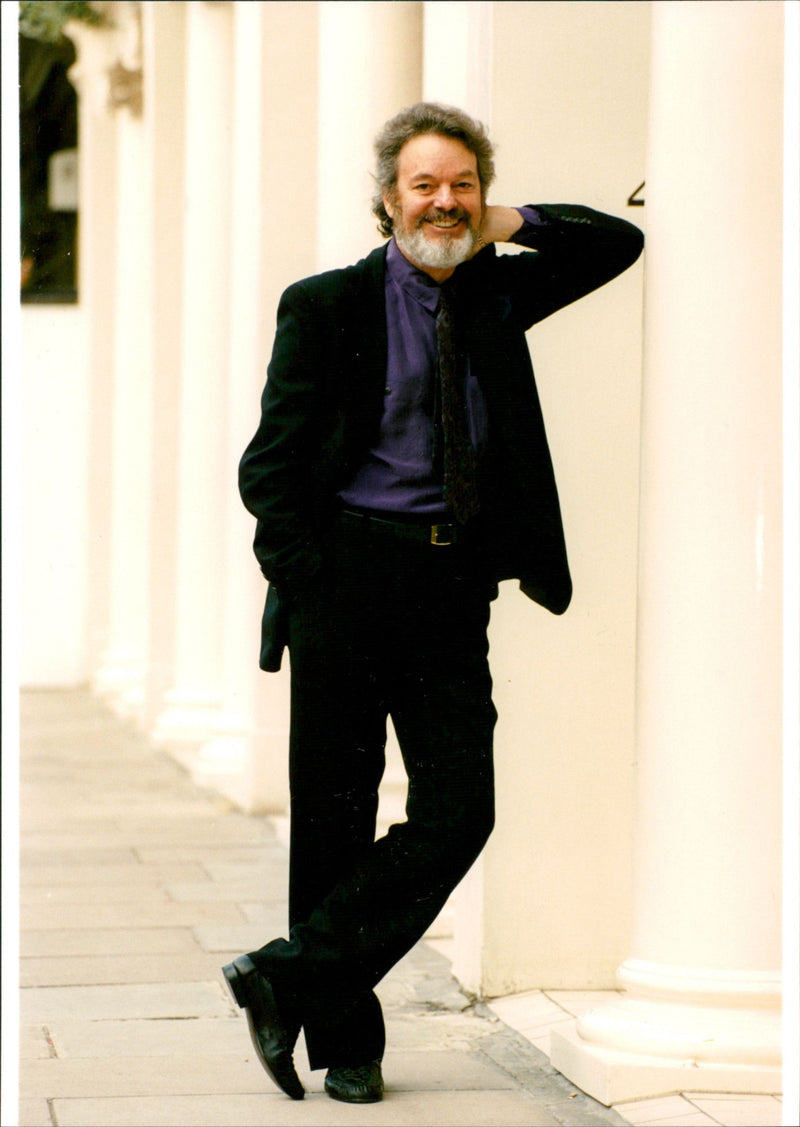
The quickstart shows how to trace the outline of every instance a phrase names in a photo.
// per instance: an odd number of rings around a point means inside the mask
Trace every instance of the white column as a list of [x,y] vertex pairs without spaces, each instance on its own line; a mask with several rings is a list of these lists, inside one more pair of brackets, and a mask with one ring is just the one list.
[[[149,238],[151,219],[151,171],[143,117],[135,97],[117,108],[117,197],[113,255],[115,267],[112,414],[109,424],[111,436],[110,604],[107,645],[94,678],[94,686],[121,714],[138,717],[142,706],[147,651],[149,520],[152,420],[152,322],[148,315],[153,266]],[[141,42],[134,5],[120,4],[117,16],[120,56],[117,66],[134,75],[141,71]]]
[[[319,4],[319,152],[318,171],[319,270],[350,264],[380,243],[376,220],[371,213],[373,154],[373,137],[385,120],[421,98],[422,10],[421,3],[376,1]],[[348,176],[338,177],[330,170],[348,168]]]
[[[299,166],[275,134],[274,103],[280,103],[279,91],[287,89],[303,54],[314,48],[314,38],[303,39],[292,9],[270,11],[268,5],[240,3],[234,6],[232,119],[231,278],[229,299],[230,335],[227,389],[228,407],[225,431],[223,543],[224,561],[220,597],[224,610],[222,629],[221,708],[212,733],[192,761],[193,778],[224,792],[244,809],[284,810],[288,796],[287,767],[289,711],[287,670],[269,676],[258,671],[260,621],[266,585],[251,549],[255,523],[239,499],[237,465],[258,421],[259,398],[271,340],[264,327],[273,320],[277,295],[271,295],[271,309],[265,307],[265,274],[279,264],[275,241],[266,237],[270,214],[286,228],[286,216],[302,207],[302,196],[275,198],[275,185],[292,184],[296,193],[303,178]],[[306,248],[292,247],[293,268],[301,273],[297,255],[307,257],[307,274],[313,270],[314,221],[307,225]],[[292,115],[291,127],[307,150],[315,135],[313,124],[310,136],[301,106]],[[276,172],[276,153],[283,173]]]
[[574,1035],[552,1035],[552,1064],[604,1103],[677,1090],[780,1091],[781,609],[781,216],[782,4],[700,2],[654,4],[649,168],[647,174],[646,358],[643,408],[638,655],[638,773],[631,953],[618,972],[623,997],[579,1020]]
[[185,102],[186,4],[142,4],[145,108],[152,105],[157,112],[146,115],[147,141],[153,156],[153,220],[150,237],[156,264],[148,312],[153,321],[153,420],[148,664],[143,724],[149,731],[162,710],[164,695],[173,685],[174,670],[178,483],[178,452],[183,422],[180,415],[181,333],[183,302],[183,235]]
[[[554,617],[522,596],[515,582],[502,583],[490,624],[490,656],[499,721],[495,734],[497,825],[484,853],[456,894],[454,972],[467,989],[490,997],[545,987],[553,989],[608,989],[626,952],[629,932],[637,534],[641,368],[642,265],[638,263],[611,284],[532,328],[529,343],[556,471],[575,591],[566,615]],[[520,204],[532,200],[573,200],[642,223],[642,208],[626,208],[626,199],[644,177],[650,24],[649,4],[587,3],[491,4],[491,34],[483,36],[484,64],[492,72],[490,123],[498,177],[489,194],[490,203]]]
[[491,115],[492,45],[492,3],[485,0],[453,0],[447,3],[427,0],[424,4],[424,41],[423,92],[425,100],[457,106],[484,123],[488,123]]
[[114,41],[111,31],[71,20],[67,30],[77,49],[77,58],[68,75],[79,93],[79,214],[87,218],[78,225],[79,299],[90,327],[87,345],[90,408],[88,420],[88,532],[86,581],[88,666],[93,671],[98,665],[107,643],[110,611],[111,444],[112,385],[115,315],[115,277],[114,256],[108,253],[114,243],[117,209],[117,129],[120,115],[109,111],[107,69],[112,65]]
[[213,732],[221,702],[222,588],[225,473],[225,425],[229,319],[230,135],[232,5],[208,4],[194,0],[185,7],[187,25],[185,171],[179,424],[176,574],[175,589],[175,679],[153,733],[157,744],[176,750],[192,750]]
[[[253,534],[252,521],[238,498],[237,465],[247,439],[255,428],[257,403],[241,393],[252,386],[253,371],[263,369],[264,357],[258,354],[261,307],[260,279],[262,244],[261,214],[263,130],[263,39],[264,5],[238,3],[233,5],[231,135],[229,162],[231,171],[230,282],[227,300],[230,331],[226,387],[227,415],[218,419],[225,455],[220,468],[222,494],[220,510],[222,563],[217,597],[223,610],[220,636],[219,709],[192,761],[193,778],[226,793],[245,809],[255,808],[252,779],[258,625],[257,566],[248,546]],[[248,418],[241,418],[249,406]]]

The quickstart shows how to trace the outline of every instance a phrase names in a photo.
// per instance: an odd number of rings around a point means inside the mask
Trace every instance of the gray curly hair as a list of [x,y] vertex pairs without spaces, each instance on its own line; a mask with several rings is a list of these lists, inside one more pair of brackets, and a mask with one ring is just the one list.
[[373,212],[379,220],[379,230],[384,237],[390,237],[393,230],[393,222],[383,203],[384,193],[391,197],[396,187],[399,155],[404,145],[414,137],[425,134],[436,134],[458,140],[475,155],[482,192],[484,196],[495,176],[493,156],[494,150],[483,124],[473,119],[460,109],[436,103],[421,102],[403,110],[385,124],[376,138],[374,145],[377,160],[375,177],[376,188],[373,198]]

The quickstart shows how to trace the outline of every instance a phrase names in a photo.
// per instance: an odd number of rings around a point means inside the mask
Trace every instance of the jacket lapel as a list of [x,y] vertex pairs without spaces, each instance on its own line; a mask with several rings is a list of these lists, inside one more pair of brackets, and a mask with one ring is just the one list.
[[386,369],[387,337],[385,302],[385,261],[387,248],[383,246],[374,251],[355,268],[359,271],[358,282],[354,290],[355,304],[347,313],[351,319],[353,372],[348,373],[353,428],[352,442],[363,450],[374,441],[382,412]]

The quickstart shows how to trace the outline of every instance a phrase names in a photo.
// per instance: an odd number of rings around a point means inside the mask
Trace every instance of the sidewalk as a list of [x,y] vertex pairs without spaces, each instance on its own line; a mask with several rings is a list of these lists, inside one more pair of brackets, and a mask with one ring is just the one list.
[[[383,1103],[359,1108],[335,1103],[322,1092],[323,1072],[310,1072],[301,1046],[296,1059],[308,1095],[296,1104],[274,1088],[254,1057],[243,1015],[231,1001],[219,972],[223,962],[285,931],[286,853],[269,819],[241,814],[215,795],[198,789],[169,757],[151,750],[142,735],[118,720],[86,692],[23,692],[21,707],[21,1055],[20,1122],[21,1126],[216,1125],[419,1125],[583,1127],[630,1122],[581,1093],[550,1067],[547,1057],[485,1005],[471,1006],[451,978],[447,959],[430,944],[420,943],[378,987],[387,1016],[386,1097]],[[751,1123],[780,1122],[780,1104],[772,1101],[778,1117],[747,1120]],[[700,1116],[680,1122],[725,1122]]]

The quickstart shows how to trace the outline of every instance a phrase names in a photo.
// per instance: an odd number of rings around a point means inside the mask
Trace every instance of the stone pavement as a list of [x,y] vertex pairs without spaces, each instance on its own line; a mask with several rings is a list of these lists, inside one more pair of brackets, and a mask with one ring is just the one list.
[[301,1047],[296,1057],[308,1095],[295,1103],[274,1088],[254,1057],[243,1016],[230,999],[219,972],[222,963],[284,931],[287,855],[269,818],[243,815],[218,796],[198,789],[170,757],[152,750],[140,732],[116,718],[86,691],[24,691],[21,703],[21,952],[20,1125],[66,1127],[172,1125],[419,1125],[589,1127],[626,1121],[586,1096],[551,1068],[545,1055],[481,1004],[473,1004],[459,992],[445,956],[421,942],[378,986],[387,1016],[386,1097],[382,1104],[358,1107],[334,1103],[322,1092],[323,1072],[310,1073]]

